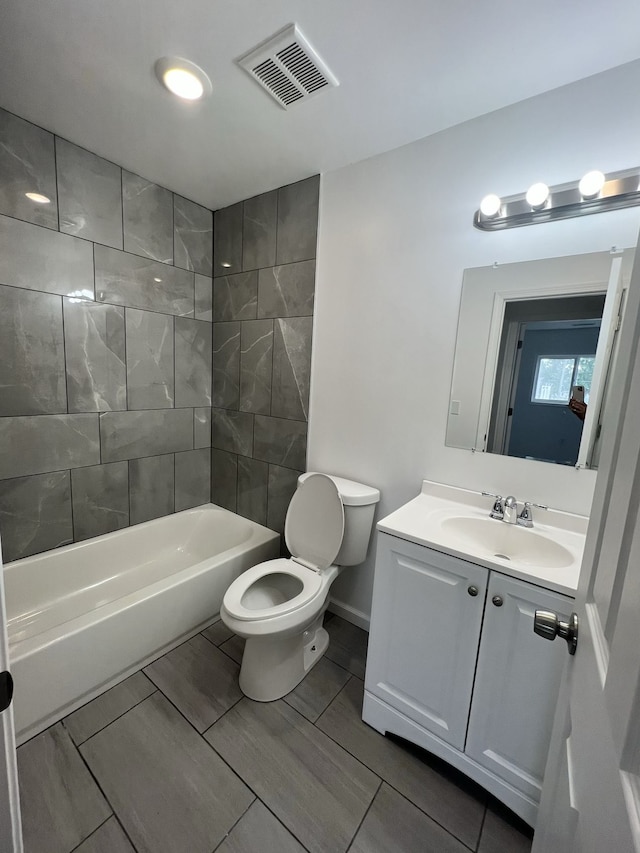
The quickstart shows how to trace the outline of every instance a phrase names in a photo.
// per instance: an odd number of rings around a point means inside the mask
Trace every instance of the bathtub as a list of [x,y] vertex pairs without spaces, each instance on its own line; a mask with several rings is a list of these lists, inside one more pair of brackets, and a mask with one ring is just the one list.
[[20,744],[210,624],[217,617],[225,590],[242,571],[279,554],[279,534],[216,506],[209,504],[10,563],[4,569],[11,669],[15,684],[14,709],[17,740]]

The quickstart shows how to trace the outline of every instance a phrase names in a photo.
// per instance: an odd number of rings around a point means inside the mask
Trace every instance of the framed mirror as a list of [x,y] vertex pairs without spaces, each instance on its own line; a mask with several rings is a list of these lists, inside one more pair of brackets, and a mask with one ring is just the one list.
[[607,398],[607,381],[616,350],[617,336],[633,261],[633,249],[619,252],[603,252],[465,270],[464,276],[445,444],[450,446],[581,467],[596,467]]

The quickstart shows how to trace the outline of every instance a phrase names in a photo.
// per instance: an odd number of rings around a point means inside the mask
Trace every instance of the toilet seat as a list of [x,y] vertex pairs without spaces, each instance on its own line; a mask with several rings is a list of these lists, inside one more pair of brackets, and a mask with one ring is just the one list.
[[[298,610],[310,603],[325,589],[326,581],[318,572],[299,564],[292,559],[280,558],[258,564],[242,573],[229,587],[224,597],[223,605],[228,614],[235,619],[248,622],[275,618]],[[259,609],[245,607],[242,602],[250,588],[261,580],[275,574],[289,575],[302,583],[302,588],[299,593],[281,604]]]

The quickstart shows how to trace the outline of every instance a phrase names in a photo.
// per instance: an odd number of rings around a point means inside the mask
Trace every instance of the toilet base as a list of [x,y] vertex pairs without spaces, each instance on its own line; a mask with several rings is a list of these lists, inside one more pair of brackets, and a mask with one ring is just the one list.
[[329,635],[322,625],[323,613],[313,624],[302,633],[291,636],[269,638],[263,636],[246,640],[239,678],[239,686],[246,696],[256,701],[265,702],[274,701],[286,695],[294,689],[323,655],[329,645]]

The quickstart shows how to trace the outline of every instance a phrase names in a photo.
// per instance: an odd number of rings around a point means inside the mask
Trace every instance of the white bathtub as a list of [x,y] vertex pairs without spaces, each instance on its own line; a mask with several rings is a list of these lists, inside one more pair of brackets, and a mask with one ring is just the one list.
[[225,590],[240,573],[259,562],[279,555],[279,536],[271,530],[210,504],[7,564],[4,569],[11,667],[15,684],[14,707],[17,740],[20,744],[209,624],[217,617]]

